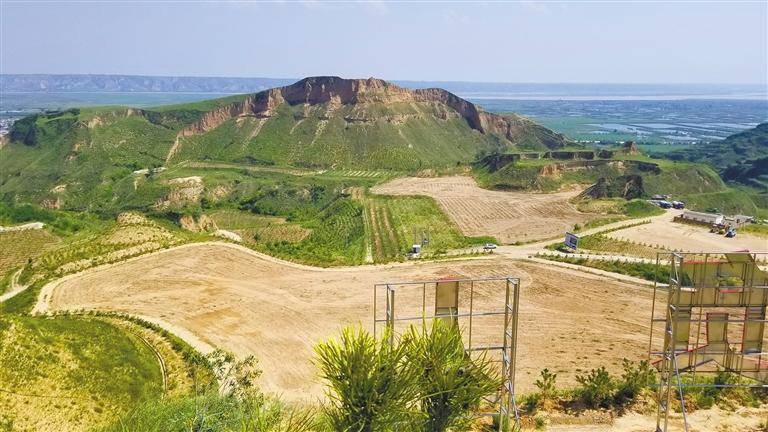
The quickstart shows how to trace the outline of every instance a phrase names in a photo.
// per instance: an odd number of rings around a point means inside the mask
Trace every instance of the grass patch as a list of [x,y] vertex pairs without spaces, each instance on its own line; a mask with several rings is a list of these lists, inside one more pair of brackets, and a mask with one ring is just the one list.
[[[17,269],[12,269],[8,271],[0,278],[0,295],[6,292],[10,287],[13,276],[16,270]],[[1,306],[0,305],[0,310],[2,310]]]
[[[611,216],[607,217],[603,217],[595,219],[590,220],[585,222],[581,230],[587,229],[598,228],[598,227],[626,220],[626,218],[621,216]],[[575,230],[576,232],[581,231],[579,230]]]
[[747,224],[738,229],[743,233],[747,233],[766,238],[768,238],[768,224]]
[[686,202],[686,207],[692,210],[710,212],[717,212],[730,215],[735,214],[758,215],[759,210],[749,194],[740,189],[727,189],[729,190],[719,192],[695,194],[687,195],[681,198]]
[[611,272],[640,278],[651,281],[664,282],[669,282],[669,271],[665,266],[661,266],[657,269],[654,263],[634,262],[615,260],[604,260],[546,254],[538,254],[537,257],[553,261],[568,263],[593,268]]
[[374,261],[384,262],[402,258],[411,248],[413,244],[421,242],[422,233],[428,234],[429,242],[422,250],[422,256],[426,257],[443,254],[452,249],[458,249],[481,245],[485,243],[499,243],[496,239],[490,236],[476,237],[464,236],[432,198],[421,196],[391,196],[373,195],[366,197],[367,222],[371,225],[371,239]]
[[0,312],[11,314],[29,314],[32,310],[36,302],[41,289],[50,279],[48,278],[41,278],[32,283],[25,290],[20,292],[4,302],[0,303]]
[[644,200],[630,200],[623,203],[622,213],[631,218],[640,218],[661,215],[665,213],[664,210],[657,206]]
[[297,243],[307,237],[312,231],[296,223],[291,223],[280,217],[259,215],[246,211],[231,209],[224,209],[213,212],[211,216],[219,228],[235,232],[241,236],[245,244],[256,249],[263,248],[269,243],[282,242]]
[[35,259],[53,249],[61,240],[44,229],[35,229],[31,230],[0,232],[0,248],[3,252],[0,256],[0,275],[4,275],[22,266],[29,264],[31,265]]
[[[648,223],[648,220],[638,222],[604,230],[590,235],[584,236],[580,238],[578,248],[590,251],[591,253],[633,256],[651,259],[655,259],[658,253],[666,252],[666,249],[654,245],[637,243],[625,240],[615,239],[608,236],[605,234]],[[546,245],[546,249],[569,252],[563,242]]]
[[283,241],[266,243],[266,251],[277,256],[319,266],[348,265],[361,264],[364,257],[364,228],[362,216],[363,208],[361,204],[349,198],[338,198],[319,213],[315,218],[305,221],[301,225],[311,230],[311,234],[298,243]]
[[210,392],[205,394],[183,396],[160,401],[142,403],[116,421],[96,430],[100,432],[123,432],[132,431],[155,432],[218,431],[263,431],[286,432],[306,432],[320,430],[312,427],[314,422],[310,413],[296,410],[275,399],[269,398],[256,398],[244,400],[231,396],[223,396]]
[[0,385],[6,392],[0,393],[0,421],[22,430],[53,426],[60,430],[82,430],[104,424],[142,401],[158,399],[161,393],[161,372],[153,351],[137,337],[98,319],[83,317],[68,317],[42,318],[4,314],[0,319]]

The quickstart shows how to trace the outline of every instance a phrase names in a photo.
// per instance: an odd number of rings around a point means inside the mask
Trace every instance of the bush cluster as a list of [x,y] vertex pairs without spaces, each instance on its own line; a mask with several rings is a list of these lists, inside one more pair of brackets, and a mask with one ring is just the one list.
[[656,383],[655,371],[646,360],[636,363],[623,359],[623,373],[618,377],[611,376],[605,367],[596,368],[575,377],[580,386],[570,391],[558,391],[556,384],[557,374],[545,369],[541,371],[540,378],[533,383],[539,391],[524,399],[524,406],[529,411],[553,408],[557,402],[571,402],[589,408],[613,408],[622,407],[634,401]]
[[379,341],[363,330],[344,329],[339,341],[331,341],[320,345],[316,348],[321,376],[328,384],[328,395],[331,402],[323,410],[332,430],[365,432],[384,430],[401,430],[431,432],[440,432],[450,430],[468,430],[483,399],[497,390],[501,382],[485,355],[473,358],[465,352],[460,331],[455,326],[438,320],[429,328],[412,328],[394,343],[390,343],[388,334]]

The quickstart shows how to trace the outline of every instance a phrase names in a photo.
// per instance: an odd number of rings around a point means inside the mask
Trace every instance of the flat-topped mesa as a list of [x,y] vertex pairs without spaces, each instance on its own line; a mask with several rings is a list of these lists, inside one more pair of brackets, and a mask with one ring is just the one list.
[[[293,84],[268,90],[248,96],[243,101],[239,101],[208,112],[201,119],[185,128],[180,133],[181,137],[207,132],[230,118],[245,116],[264,118],[272,117],[277,107],[284,103],[291,105],[306,104],[310,105],[327,104],[338,105],[380,103],[434,103],[450,108],[467,121],[470,127],[482,133],[494,133],[513,141],[528,127],[537,126],[532,121],[516,115],[499,115],[486,112],[470,102],[442,89],[434,88],[410,90],[377,78],[359,79],[347,79],[331,76],[305,78]],[[563,136],[550,132],[552,140],[565,142]]]

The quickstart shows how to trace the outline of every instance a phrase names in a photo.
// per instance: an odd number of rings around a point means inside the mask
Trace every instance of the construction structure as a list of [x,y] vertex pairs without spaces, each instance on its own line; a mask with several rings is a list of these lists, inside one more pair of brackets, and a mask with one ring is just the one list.
[[486,400],[486,409],[480,415],[499,417],[499,430],[511,425],[519,427],[519,416],[515,400],[515,388],[514,384],[520,287],[520,279],[512,277],[470,279],[454,278],[428,281],[383,283],[374,285],[374,336],[386,329],[390,338],[390,343],[394,343],[395,336],[413,325],[425,326],[435,320],[444,320],[460,328],[467,356],[484,355],[498,367],[502,378],[497,394]]
[[680,216],[681,219],[686,221],[695,222],[706,225],[718,224],[722,224],[725,218],[722,214],[718,214],[699,212],[689,210],[685,210]]
[[[672,253],[658,254],[656,262],[657,279],[668,277],[668,285],[654,284],[654,289],[649,347],[649,358],[659,371],[657,426],[657,432],[666,432],[669,426],[671,406],[679,401],[684,430],[688,431],[685,392],[687,388],[718,387],[768,388],[768,354],[765,350],[766,307],[768,307],[768,272],[759,265],[765,263],[768,253],[733,252],[729,253]],[[713,379],[713,374],[733,374],[731,379]]]

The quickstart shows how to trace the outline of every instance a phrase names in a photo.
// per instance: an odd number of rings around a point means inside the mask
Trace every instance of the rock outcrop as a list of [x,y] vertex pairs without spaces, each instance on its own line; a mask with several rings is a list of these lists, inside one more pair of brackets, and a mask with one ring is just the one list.
[[624,175],[612,178],[601,177],[596,183],[585,190],[581,195],[593,198],[616,198],[616,197],[628,199],[641,198],[644,194],[643,178],[639,175]]
[[[565,137],[540,126],[530,120],[518,115],[499,115],[487,112],[475,105],[443,89],[435,88],[410,90],[393,84],[383,80],[374,78],[362,79],[345,79],[338,77],[309,77],[301,80],[291,85],[272,89],[247,96],[244,100],[231,103],[208,112],[197,121],[179,131],[179,138],[204,133],[213,129],[232,118],[245,117],[268,118],[273,116],[276,108],[285,103],[292,105],[306,104],[311,105],[327,104],[331,107],[352,104],[391,103],[426,103],[439,105],[449,108],[467,121],[468,125],[481,133],[492,133],[500,135],[513,143],[526,134],[531,127],[539,128],[550,148],[561,148],[566,142]],[[350,118],[350,122],[358,122],[367,120],[363,118]],[[451,115],[447,110],[441,110],[441,116],[447,117]]]

